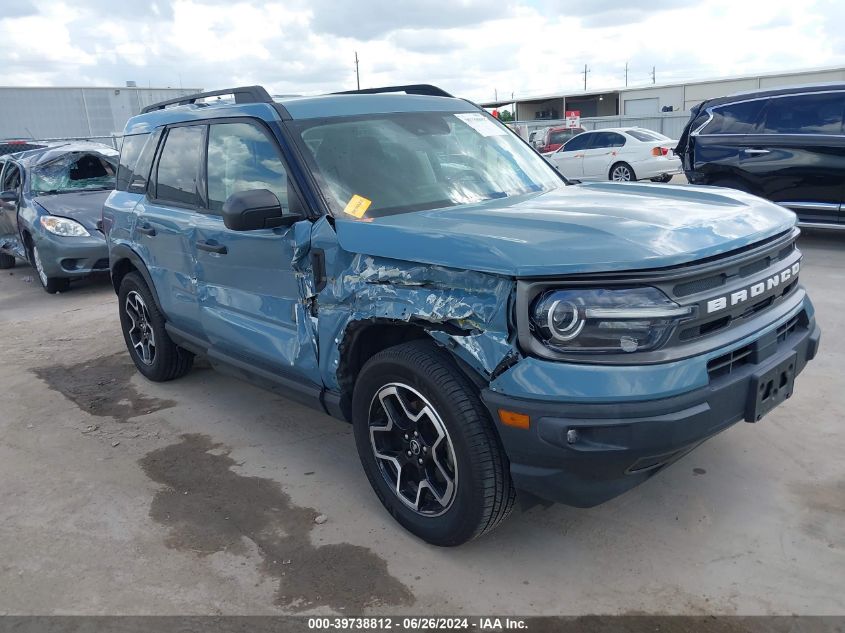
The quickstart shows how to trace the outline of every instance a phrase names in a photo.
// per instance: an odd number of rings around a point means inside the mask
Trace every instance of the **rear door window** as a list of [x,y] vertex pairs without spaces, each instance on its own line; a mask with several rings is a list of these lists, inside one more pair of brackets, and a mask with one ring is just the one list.
[[841,134],[843,126],[843,112],[845,108],[845,93],[821,93],[772,98],[765,114],[765,121],[762,132],[769,134]]
[[613,132],[598,132],[593,134],[594,138],[590,147],[592,149],[600,148],[621,147],[625,145],[625,138],[620,134]]
[[156,179],[156,198],[184,205],[194,206],[198,205],[197,182],[202,154],[202,147],[204,135],[204,126],[183,126],[169,129],[158,163]]
[[767,100],[763,99],[733,103],[714,107],[712,111],[712,120],[702,129],[701,134],[750,134],[755,132],[762,112]]

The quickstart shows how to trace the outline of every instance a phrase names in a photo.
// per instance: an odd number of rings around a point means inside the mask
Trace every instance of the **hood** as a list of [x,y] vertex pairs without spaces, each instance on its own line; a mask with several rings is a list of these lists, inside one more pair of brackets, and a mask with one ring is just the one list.
[[377,256],[518,277],[543,276],[644,269],[679,265],[732,251],[791,229],[796,221],[793,212],[747,193],[710,187],[623,183],[596,183],[568,187],[514,200],[500,199],[479,204],[394,215],[368,221],[337,219],[336,226],[339,243],[347,251]]
[[89,229],[97,230],[97,222],[102,218],[102,210],[105,200],[111,192],[110,190],[99,190],[97,191],[82,191],[38,196],[32,199],[46,210],[49,214],[74,219]]

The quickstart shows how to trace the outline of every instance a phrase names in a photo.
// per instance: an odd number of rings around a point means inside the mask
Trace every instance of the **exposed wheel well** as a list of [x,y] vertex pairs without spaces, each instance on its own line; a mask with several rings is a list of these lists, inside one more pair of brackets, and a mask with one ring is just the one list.
[[111,269],[111,276],[112,284],[116,293],[119,292],[121,283],[126,274],[137,270],[136,268],[128,258],[124,258],[117,261]]
[[34,264],[31,257],[30,253],[33,245],[33,241],[31,235],[26,229],[21,232],[21,236],[23,241],[24,255],[27,263],[34,267]]
[[351,420],[352,395],[358,374],[367,360],[384,349],[406,342],[429,337],[421,326],[406,322],[377,319],[370,319],[351,323],[347,327],[340,348],[340,361],[337,374],[341,392],[340,406],[347,420]]

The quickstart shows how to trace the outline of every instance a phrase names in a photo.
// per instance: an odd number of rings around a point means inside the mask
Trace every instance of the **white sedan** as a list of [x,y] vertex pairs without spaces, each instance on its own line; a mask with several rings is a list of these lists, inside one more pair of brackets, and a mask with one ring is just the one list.
[[583,181],[623,181],[650,180],[667,183],[675,174],[681,173],[681,163],[673,149],[678,142],[658,133],[641,128],[607,128],[582,133],[572,138],[556,151],[546,156],[547,160],[568,179]]

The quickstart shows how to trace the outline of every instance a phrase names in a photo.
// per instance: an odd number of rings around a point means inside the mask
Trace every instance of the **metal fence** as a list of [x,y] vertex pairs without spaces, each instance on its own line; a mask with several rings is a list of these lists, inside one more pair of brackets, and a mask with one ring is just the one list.
[[[689,119],[689,112],[675,112],[650,116],[614,116],[581,118],[581,127],[586,130],[621,127],[640,127],[661,133],[673,139],[678,139]],[[511,124],[520,135],[527,140],[531,132],[537,130],[543,130],[549,127],[566,126],[566,120],[533,120],[531,121],[517,121]]]

